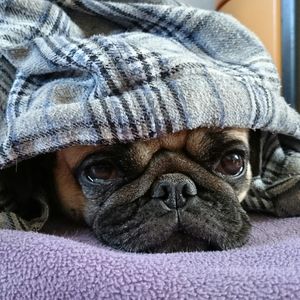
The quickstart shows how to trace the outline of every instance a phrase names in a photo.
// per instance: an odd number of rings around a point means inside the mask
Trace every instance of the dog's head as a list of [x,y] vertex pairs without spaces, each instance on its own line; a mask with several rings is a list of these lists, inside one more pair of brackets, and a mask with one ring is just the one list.
[[75,146],[57,152],[57,161],[55,169],[55,177],[58,196],[65,211],[77,218],[84,218],[93,229],[97,237],[102,243],[118,249],[137,252],[164,252],[218,249],[227,249],[240,246],[246,242],[250,227],[248,218],[240,204],[249,189],[251,178],[251,170],[249,160],[249,150],[248,131],[241,129],[198,129],[191,131],[185,131],[149,141],[141,141],[130,144],[107,146]]

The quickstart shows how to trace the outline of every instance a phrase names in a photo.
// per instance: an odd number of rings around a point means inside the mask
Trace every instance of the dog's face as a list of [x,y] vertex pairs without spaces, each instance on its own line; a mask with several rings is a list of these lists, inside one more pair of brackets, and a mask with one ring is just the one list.
[[160,139],[113,146],[76,146],[57,152],[57,161],[55,171],[55,177],[58,196],[65,211],[76,218],[83,218],[93,229],[97,237],[102,243],[121,250],[139,252],[164,252],[225,249],[241,246],[246,242],[250,227],[248,218],[240,204],[249,189],[251,178],[251,170],[249,162],[249,152],[248,131],[241,129],[198,129],[173,134]]

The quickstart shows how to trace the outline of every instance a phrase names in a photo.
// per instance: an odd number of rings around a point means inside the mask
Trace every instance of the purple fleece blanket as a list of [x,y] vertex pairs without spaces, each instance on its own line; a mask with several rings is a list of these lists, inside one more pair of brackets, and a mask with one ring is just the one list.
[[138,254],[124,253],[101,247],[86,228],[70,232],[66,231],[63,237],[45,234],[4,230],[0,231],[0,299],[7,299],[226,299],[300,299],[300,218],[279,219],[263,216],[253,216],[252,221],[254,225],[249,243],[242,248],[228,251],[218,252],[179,253],[171,254]]

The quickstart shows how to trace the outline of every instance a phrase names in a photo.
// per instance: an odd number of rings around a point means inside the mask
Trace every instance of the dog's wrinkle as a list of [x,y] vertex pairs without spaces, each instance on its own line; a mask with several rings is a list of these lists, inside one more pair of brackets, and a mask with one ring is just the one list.
[[[126,215],[126,222],[124,222],[123,226],[118,226],[119,224],[112,223],[110,219],[115,216],[110,214],[105,216],[105,215],[98,214],[97,220],[94,224],[95,231],[100,231],[103,233],[100,235],[107,234],[110,236],[110,244],[116,239],[121,239],[125,243],[130,243],[129,238],[133,240],[135,239],[140,240],[141,236],[144,232],[147,236],[153,225],[160,223],[159,219],[164,217],[165,213],[158,211],[154,217],[151,210],[149,207],[148,215],[148,219],[146,214],[141,211],[141,206],[139,206],[137,212],[132,217],[131,215],[129,220]],[[173,226],[173,220],[170,224]],[[165,228],[161,228],[160,230],[165,230]],[[155,230],[155,234],[157,234],[157,230]],[[124,213],[121,210],[120,214]],[[129,231],[129,236],[126,237]],[[107,220],[106,218],[110,218]]]
[[113,227],[117,226],[122,225],[128,221],[134,219],[138,213],[140,209],[140,207],[137,202],[131,204],[131,206],[123,205],[124,206],[119,206],[118,209],[117,209],[112,212],[108,212],[103,216],[102,214],[101,227],[107,227],[105,226]]
[[[135,239],[139,235],[135,233],[134,229],[139,227],[143,224],[143,220],[137,221],[135,219],[135,223],[133,222],[129,222],[129,223],[124,229],[124,226],[120,227],[119,228],[115,226],[111,229],[110,226],[101,227],[101,233],[96,236],[103,242],[108,245],[116,245],[122,242],[122,244],[128,244],[128,246],[131,239]],[[98,231],[99,233],[99,227],[94,228],[96,235]]]
[[185,148],[187,139],[189,134],[189,132],[185,130],[184,131],[180,131],[180,132],[165,136],[160,138],[159,141],[161,149],[172,151],[180,151]]
[[[101,227],[105,227],[106,226],[111,228],[115,228],[115,226],[122,225],[127,230],[129,230],[135,227],[139,227],[141,225],[145,223],[145,216],[141,211],[143,206],[139,204],[135,207],[134,211],[129,215],[131,216],[124,215],[124,211],[121,210],[119,213],[122,217],[122,220],[116,221],[107,220],[107,215],[113,217],[111,218],[115,218],[117,216],[115,214],[113,215],[109,213],[106,213],[106,215],[102,215],[101,218]],[[155,215],[155,221],[159,218],[160,218],[164,216],[169,212],[164,212],[162,211]],[[132,208],[130,207],[129,206],[128,210]],[[152,217],[150,212],[149,215]],[[148,222],[152,221],[150,219]],[[123,219],[126,218],[125,220]],[[132,222],[132,227],[131,225]]]
[[[178,212],[184,216],[189,215],[189,217],[186,217],[188,224],[195,216],[196,222],[200,222],[202,220],[215,220],[216,223],[221,229],[224,224],[231,223],[231,225],[240,224],[240,213],[243,211],[240,209],[236,209],[232,204],[227,208],[226,203],[221,209],[217,207],[208,205],[200,200],[197,208],[193,207],[188,207],[184,210]],[[234,215],[236,219],[232,219],[232,215]],[[230,228],[233,229],[235,228]]]
[[[157,155],[155,159],[153,159],[149,165],[147,170],[138,178],[131,183],[127,185],[122,187],[117,191],[110,196],[104,204],[106,204],[107,208],[112,205],[114,205],[116,199],[115,196],[116,193],[122,195],[123,201],[130,202],[135,200],[136,198],[141,197],[150,189],[154,180],[158,178],[164,174],[176,171],[179,169],[183,173],[187,173],[187,159],[186,159],[178,154],[175,156],[181,160],[181,164],[176,166],[173,165],[173,159],[175,154],[168,152],[163,155]],[[196,168],[195,164],[193,166],[193,161],[188,164]],[[136,186],[139,186],[138,192],[137,194]],[[133,197],[131,196],[136,195]]]
[[121,209],[123,207],[130,207],[130,205],[133,205],[138,204],[139,209],[140,208],[144,206],[149,202],[152,200],[150,196],[150,192],[149,191],[140,197],[135,197],[132,199],[127,198],[123,199],[121,191],[120,194],[117,190],[114,194],[114,198],[113,200],[116,200],[114,204],[115,205],[105,206],[105,202],[108,201],[112,201],[112,198],[113,197],[108,197],[103,203],[103,205],[98,208],[98,213],[103,214],[103,216],[110,215],[115,215],[117,211]]
[[[235,207],[233,206],[223,213],[219,212],[218,210],[214,212],[209,208],[205,209],[205,206],[202,205],[199,209],[199,211],[191,211],[185,210],[181,217],[181,222],[186,231],[198,237],[199,232],[199,228],[202,228],[201,232],[201,236],[207,232],[208,234],[214,236],[216,232],[218,235],[222,234],[221,240],[227,239],[230,243],[230,240],[234,239],[241,234],[245,228],[246,232],[250,227],[249,219],[246,213],[239,207]],[[228,212],[233,209],[235,214],[229,214]],[[213,240],[220,240],[220,237],[216,236]],[[227,238],[231,235],[231,239]]]
[[159,240],[163,240],[169,236],[171,232],[175,231],[176,223],[176,217],[174,212],[166,212],[164,213],[160,212],[156,212],[160,214],[154,216],[151,214],[152,210],[149,210],[148,218],[140,212],[137,216],[137,220],[136,218],[135,221],[138,225],[134,227],[132,231],[127,235],[120,237],[118,237],[124,239],[126,236],[126,243],[139,243],[139,241],[143,239],[147,239],[148,246],[159,239]]

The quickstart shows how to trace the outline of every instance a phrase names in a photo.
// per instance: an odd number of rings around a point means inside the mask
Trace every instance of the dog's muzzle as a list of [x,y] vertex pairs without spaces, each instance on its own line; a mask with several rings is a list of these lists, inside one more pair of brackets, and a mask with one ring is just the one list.
[[169,173],[171,174],[166,174],[162,176],[156,181],[154,183],[152,187],[152,198],[163,203],[165,209],[170,210],[177,209],[181,209],[185,207],[190,198],[197,195],[197,188],[194,182],[189,178],[183,174],[177,173]]
[[131,182],[121,187],[108,197],[98,208],[95,204],[95,213],[91,223],[96,234],[100,241],[115,248],[133,252],[151,252],[200,251],[205,250],[228,249],[240,246],[246,242],[250,227],[247,214],[243,210],[232,187],[222,180],[211,174],[205,169],[182,154],[166,152],[160,153],[153,158],[147,169],[142,175]]

